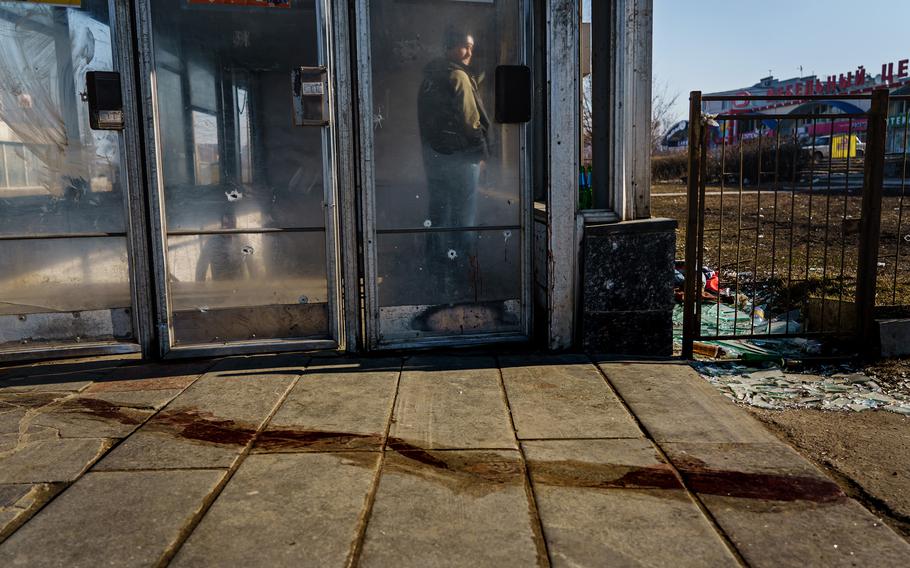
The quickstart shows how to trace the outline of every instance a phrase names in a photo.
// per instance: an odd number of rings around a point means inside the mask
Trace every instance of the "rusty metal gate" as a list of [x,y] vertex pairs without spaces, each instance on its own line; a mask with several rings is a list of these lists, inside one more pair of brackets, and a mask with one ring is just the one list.
[[[906,312],[910,301],[909,236],[903,214],[907,166],[908,97],[896,96],[890,100],[887,88],[857,95],[799,97],[800,105],[784,115],[777,109],[785,100],[792,108],[793,96],[704,96],[694,91],[690,98],[688,204],[685,247],[683,306],[683,356],[691,358],[696,340],[791,338],[856,338],[856,350],[874,349],[876,307]],[[742,101],[764,101],[762,110],[739,110]]]

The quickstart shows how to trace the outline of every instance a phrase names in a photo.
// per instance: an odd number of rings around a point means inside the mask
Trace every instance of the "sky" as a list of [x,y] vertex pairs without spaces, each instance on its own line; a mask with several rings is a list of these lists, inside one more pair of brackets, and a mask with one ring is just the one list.
[[[881,64],[910,58],[910,0],[654,0],[653,73],[657,82],[665,84],[668,95],[679,94],[674,114],[681,120],[687,113],[688,93],[693,90],[708,92],[729,90],[752,85],[770,73],[781,79],[798,76],[815,74],[822,77],[853,71],[861,64],[871,76],[881,73]],[[592,0],[584,0],[586,12]]]

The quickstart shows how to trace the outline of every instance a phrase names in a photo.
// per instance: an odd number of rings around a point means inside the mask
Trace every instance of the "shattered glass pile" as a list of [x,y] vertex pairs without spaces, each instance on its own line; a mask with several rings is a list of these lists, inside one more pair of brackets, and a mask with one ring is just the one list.
[[910,378],[904,376],[888,385],[863,372],[851,371],[848,366],[821,368],[819,374],[806,374],[787,372],[778,368],[757,370],[743,365],[697,362],[692,364],[698,372],[726,396],[736,402],[767,409],[806,408],[843,411],[861,411],[879,409],[910,415]]
[[[818,354],[822,345],[816,340],[797,337],[786,337],[785,334],[796,334],[802,330],[802,317],[798,309],[767,320],[763,309],[759,308],[745,310],[719,303],[704,303],[701,309],[701,333],[705,338],[717,335],[737,335],[758,334],[767,335],[767,339],[705,340],[698,343],[720,347],[716,358],[723,359],[736,359],[748,361],[779,361],[785,357]],[[683,306],[678,303],[674,308],[673,316],[674,332],[674,348],[679,351],[682,345]]]

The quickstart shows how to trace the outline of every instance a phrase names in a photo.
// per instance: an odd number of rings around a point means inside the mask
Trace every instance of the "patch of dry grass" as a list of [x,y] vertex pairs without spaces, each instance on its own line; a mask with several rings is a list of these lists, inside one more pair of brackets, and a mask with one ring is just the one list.
[[[819,189],[777,192],[747,188],[741,195],[737,189],[726,188],[719,196],[720,187],[708,187],[705,202],[704,265],[720,271],[722,286],[740,286],[747,295],[765,293],[780,299],[785,294],[795,308],[809,295],[831,297],[852,301],[855,291],[859,253],[858,221],[861,215],[861,197],[857,191]],[[877,298],[877,304],[910,306],[910,199],[904,200],[904,217],[900,218],[901,197],[887,194],[883,199]],[[684,258],[687,211],[685,194],[686,185],[665,183],[653,185],[651,208],[652,216],[672,218],[678,220],[677,258]]]

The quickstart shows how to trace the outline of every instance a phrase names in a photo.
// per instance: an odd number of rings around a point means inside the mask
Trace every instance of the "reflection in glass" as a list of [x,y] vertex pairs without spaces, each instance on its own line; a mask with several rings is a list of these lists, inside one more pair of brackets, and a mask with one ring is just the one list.
[[[411,233],[397,233],[380,235],[378,245],[380,257],[385,261],[380,268],[379,281],[379,302],[381,306],[405,304],[469,303],[520,298],[520,243],[511,229],[480,231]],[[446,298],[440,300],[440,291],[447,288]],[[427,255],[426,250],[438,250],[438,255]]]
[[[481,114],[490,114],[494,101],[494,78],[496,65],[521,63],[518,1],[500,0],[489,3],[461,2],[427,3],[402,3],[384,0],[373,3],[371,31],[374,156],[377,228],[382,229],[424,228],[428,220],[433,227],[449,227],[452,220],[439,216],[448,207],[430,205],[434,195],[446,194],[445,176],[429,164],[472,141],[460,140],[457,128],[437,127],[437,154],[426,157],[424,151],[427,128],[421,126],[420,113],[421,99],[431,112],[442,107],[460,106],[463,101],[443,100],[436,94],[422,95],[432,79],[446,81],[459,76],[475,85]],[[486,155],[474,194],[476,215],[468,226],[520,225],[520,126],[513,124],[498,124],[488,120],[485,139]],[[455,31],[472,37],[473,47],[469,64],[463,65],[465,73],[448,76],[447,69],[460,66],[448,60],[447,34]],[[450,131],[454,134],[446,138],[441,133]]]
[[85,88],[85,73],[92,70],[110,71],[114,69],[108,14],[108,3],[103,0],[84,0],[81,9],[3,1],[0,17],[0,158],[3,162],[0,180],[0,235],[30,235],[51,233],[124,232],[124,202],[120,163],[119,135],[115,132],[90,130],[87,109],[79,95]]
[[40,189],[36,182],[40,174],[37,169],[36,159],[30,153],[23,143],[7,143],[2,145],[3,159],[6,176],[3,182],[3,188],[25,190],[31,188]]
[[197,3],[188,9],[184,0],[156,0],[151,6],[154,39],[160,150],[163,160],[162,178],[167,231],[192,231],[220,229],[224,215],[233,215],[239,229],[324,227],[325,219],[321,129],[294,126],[291,77],[294,69],[319,63],[314,1],[291,2],[290,7],[256,8]]
[[210,185],[220,182],[219,143],[217,129],[217,119],[214,114],[192,110],[192,127],[194,146],[194,168],[196,185]]
[[176,236],[168,239],[168,276],[171,286],[173,308],[177,310],[327,302],[326,266],[324,234],[320,232],[299,233],[239,234]]
[[129,276],[125,237],[93,237],[76,239],[52,239],[8,240],[2,242],[3,253],[0,257],[0,313],[11,314],[38,313],[46,311],[68,311],[93,310],[128,307],[130,303]]
[[[384,340],[388,341],[480,333],[521,331],[521,266],[520,243],[511,230],[496,230],[454,232],[404,233],[380,235],[378,244],[379,256],[384,261],[380,268],[379,280],[380,330]],[[445,299],[441,300],[441,290],[445,290]],[[433,256],[425,251],[440,251]]]
[[238,146],[241,183],[247,185],[252,183],[252,149],[251,147],[249,91],[245,88],[237,87],[235,90],[235,103],[237,112]]
[[[168,185],[175,186],[183,186],[191,184],[194,174],[189,166],[191,154],[187,140],[185,109],[178,105],[172,104],[158,104],[158,122],[162,147],[167,153],[167,159],[162,160],[162,176]],[[184,92],[182,81],[178,72],[166,67],[159,65],[156,71],[156,78],[159,100],[164,101],[183,100]]]
[[380,310],[380,333],[385,341],[457,335],[521,331],[522,233],[521,126],[495,123],[487,111],[495,105],[493,79],[497,65],[522,63],[519,1],[405,3],[381,0],[370,4],[373,124],[373,157],[377,238],[377,282]]
[[160,150],[164,165],[161,176],[167,237],[167,280],[174,344],[220,343],[239,340],[329,338],[329,296],[325,226],[326,219],[322,128],[294,125],[292,74],[296,68],[320,64],[314,0],[302,0],[280,5],[238,6],[180,0],[157,0],[150,4],[154,39]]
[[[121,173],[120,137],[116,132],[90,130],[87,105],[81,99],[87,71],[115,71],[107,0],[84,0],[75,7],[58,6],[47,3],[0,2],[0,235],[8,238],[0,243],[0,351],[53,344],[132,339],[130,278],[125,220],[125,181]],[[52,236],[69,235],[65,238],[28,238]],[[107,237],[87,236],[98,233],[110,233]]]

